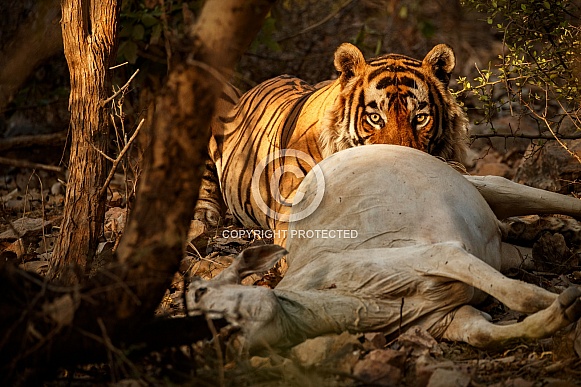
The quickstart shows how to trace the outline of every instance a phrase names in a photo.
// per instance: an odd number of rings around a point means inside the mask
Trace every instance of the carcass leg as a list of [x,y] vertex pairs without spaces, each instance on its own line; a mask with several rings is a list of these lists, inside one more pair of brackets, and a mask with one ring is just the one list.
[[503,219],[513,216],[517,216],[539,214],[560,214],[574,217],[581,218],[581,200],[568,196],[522,185],[498,176],[465,176],[479,191],[499,219]]
[[[462,341],[477,347],[497,347],[516,339],[536,339],[550,336],[560,329],[578,320],[581,315],[581,289],[574,286],[564,291],[549,307],[527,317],[521,322],[508,325],[496,325],[490,322],[482,312],[469,305],[462,306],[456,311],[452,321],[443,335],[444,338],[454,341]],[[515,297],[518,297],[518,289],[515,289]]]

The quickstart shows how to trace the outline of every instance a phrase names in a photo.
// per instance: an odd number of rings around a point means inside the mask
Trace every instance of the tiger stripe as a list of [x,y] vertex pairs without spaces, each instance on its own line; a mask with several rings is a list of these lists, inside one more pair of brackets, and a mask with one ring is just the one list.
[[[462,162],[467,144],[467,122],[466,115],[448,90],[450,75],[455,65],[455,57],[451,47],[444,45],[435,46],[422,61],[397,54],[389,54],[367,61],[356,47],[347,43],[340,46],[335,53],[335,66],[339,73],[337,80],[323,82],[313,86],[295,77],[284,75],[266,81],[242,95],[235,106],[225,103],[213,123],[210,154],[215,164],[224,201],[235,217],[246,227],[259,227],[270,229],[286,227],[271,216],[275,213],[289,213],[289,208],[277,201],[277,193],[290,200],[302,179],[292,171],[299,171],[306,175],[311,168],[307,162],[295,156],[278,159],[267,165],[259,181],[259,194],[270,210],[261,211],[250,189],[254,171],[261,161],[274,152],[287,149],[305,152],[317,162],[340,150],[368,144],[385,143],[414,147],[447,160]],[[269,181],[281,167],[280,180],[273,191]]]

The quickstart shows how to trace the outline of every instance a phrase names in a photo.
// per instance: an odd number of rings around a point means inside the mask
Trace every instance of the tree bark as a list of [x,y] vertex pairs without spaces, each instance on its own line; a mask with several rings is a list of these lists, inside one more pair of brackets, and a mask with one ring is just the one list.
[[[210,135],[209,127],[215,103],[235,65],[260,29],[262,22],[274,0],[207,0],[197,22],[190,30],[186,41],[179,45],[185,51],[172,53],[174,61],[166,84],[156,100],[156,110],[150,147],[146,160],[146,167],[141,177],[134,208],[117,252],[120,263],[127,269],[126,278],[137,280],[133,291],[137,298],[130,294],[122,294],[117,311],[118,317],[152,313],[168,286],[183,256],[186,238],[197,197],[207,155],[207,146]],[[150,296],[155,293],[159,298]]]
[[65,199],[64,216],[60,234],[53,251],[49,277],[70,285],[80,281],[93,260],[102,230],[106,205],[99,192],[105,181],[108,171],[107,160],[98,153],[107,151],[109,128],[106,106],[102,106],[102,101],[107,98],[109,79],[109,66],[115,61],[117,24],[120,5],[117,0],[89,1],[62,0],[62,30],[65,54],[70,72],[71,90],[69,102],[71,139],[69,174]]
[[[9,296],[0,298],[0,310],[7,312],[0,315],[0,337],[0,369],[13,370],[16,365],[47,364],[47,358],[53,363],[86,361],[88,355],[106,356],[113,346],[134,343],[138,338],[131,334],[142,330],[153,319],[154,313],[183,257],[188,227],[198,193],[205,160],[211,118],[215,103],[223,87],[221,79],[229,75],[238,59],[257,33],[274,0],[208,0],[195,27],[173,56],[175,60],[165,86],[158,96],[151,143],[139,185],[134,209],[117,252],[117,262],[102,270],[80,288],[56,288],[50,284],[44,284],[37,278],[0,262],[0,294]],[[201,333],[202,329],[193,325],[194,332]],[[22,299],[30,301],[21,306]]]
[[58,25],[60,15],[59,0],[37,0],[30,14],[23,24],[19,25],[18,31],[12,40],[1,49],[0,56],[0,114],[4,110],[14,95],[36,67],[51,56],[61,53],[63,48],[62,35]]

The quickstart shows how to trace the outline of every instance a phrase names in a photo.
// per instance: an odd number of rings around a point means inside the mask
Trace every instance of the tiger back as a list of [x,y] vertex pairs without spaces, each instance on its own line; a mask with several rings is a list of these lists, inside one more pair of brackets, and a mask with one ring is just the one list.
[[366,61],[358,48],[345,42],[336,50],[334,63],[339,75],[337,79],[312,86],[297,78],[285,75],[264,82],[244,94],[232,109],[216,118],[212,128],[210,154],[215,164],[223,197],[227,206],[244,226],[268,229],[286,229],[292,199],[302,179],[316,163],[334,153],[347,148],[369,144],[392,144],[412,147],[451,161],[463,162],[467,145],[467,117],[447,88],[455,62],[453,50],[447,45],[437,45],[421,61],[401,55],[389,54]]

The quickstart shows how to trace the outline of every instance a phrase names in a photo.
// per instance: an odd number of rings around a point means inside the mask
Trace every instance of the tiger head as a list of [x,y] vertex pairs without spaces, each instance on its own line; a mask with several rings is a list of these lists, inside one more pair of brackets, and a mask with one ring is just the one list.
[[358,48],[351,44],[345,42],[336,50],[334,64],[340,74],[338,80],[340,91],[332,108],[327,111],[323,122],[321,135],[324,157],[343,149],[366,144],[393,144],[412,147],[445,159],[462,162],[467,148],[467,129],[468,121],[466,115],[448,89],[449,80],[456,61],[453,50],[448,45],[440,44],[434,47],[422,61],[400,55],[390,54],[366,61]]

